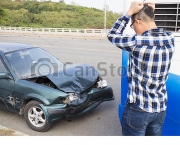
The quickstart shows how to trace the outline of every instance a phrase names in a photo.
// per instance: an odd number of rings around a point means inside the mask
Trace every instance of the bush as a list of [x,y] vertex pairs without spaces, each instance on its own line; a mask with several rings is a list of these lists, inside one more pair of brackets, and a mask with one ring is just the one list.
[[[89,8],[80,6],[67,5],[62,1],[58,3],[52,2],[35,2],[31,1],[25,2],[18,2],[14,1],[14,2],[9,1],[9,2],[1,0],[0,7],[0,13],[1,17],[0,22],[1,25],[11,26],[32,27],[42,27],[63,28],[80,28],[99,29],[103,29],[104,27],[104,12],[101,10],[93,8]],[[114,13],[110,11],[108,12],[107,13],[107,28],[111,28],[114,23],[119,16],[120,18],[120,14]]]

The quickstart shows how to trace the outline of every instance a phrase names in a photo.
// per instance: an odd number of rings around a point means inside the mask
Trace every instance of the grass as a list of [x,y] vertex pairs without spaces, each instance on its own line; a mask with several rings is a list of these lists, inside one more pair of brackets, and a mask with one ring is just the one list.
[[8,129],[0,129],[0,136],[15,136],[15,131]]
[[25,134],[18,132],[8,128],[4,127],[0,125],[0,136],[25,136]]

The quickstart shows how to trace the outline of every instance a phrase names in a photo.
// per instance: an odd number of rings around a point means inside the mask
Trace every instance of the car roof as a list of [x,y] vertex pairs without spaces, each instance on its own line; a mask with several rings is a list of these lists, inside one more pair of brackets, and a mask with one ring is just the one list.
[[16,43],[2,42],[0,42],[0,50],[4,52],[5,53],[14,51],[26,49],[31,48],[35,48],[35,46],[29,45],[28,44]]

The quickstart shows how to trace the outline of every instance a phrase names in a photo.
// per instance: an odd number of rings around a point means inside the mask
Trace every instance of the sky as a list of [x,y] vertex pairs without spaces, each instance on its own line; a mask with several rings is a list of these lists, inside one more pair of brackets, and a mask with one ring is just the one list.
[[[70,4],[72,1],[81,6],[92,7],[97,8],[102,10],[105,4],[105,0],[64,0],[66,4]],[[120,13],[123,12],[123,6],[124,0],[106,0],[106,5],[109,6],[109,10],[113,11],[114,12]],[[54,1],[60,1],[58,0],[51,0]]]

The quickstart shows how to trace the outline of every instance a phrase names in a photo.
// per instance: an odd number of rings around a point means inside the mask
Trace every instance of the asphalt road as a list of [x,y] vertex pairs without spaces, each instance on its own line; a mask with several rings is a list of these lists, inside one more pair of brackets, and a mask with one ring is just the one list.
[[82,63],[86,63],[97,68],[99,72],[103,77],[113,89],[115,97],[114,101],[105,102],[90,112],[82,116],[75,118],[74,117],[70,123],[65,118],[60,120],[53,125],[49,131],[41,133],[31,130],[26,123],[23,117],[17,114],[14,114],[0,109],[0,124],[7,127],[24,133],[31,136],[121,136],[121,126],[119,122],[118,113],[118,105],[120,101],[120,76],[118,72],[119,68],[121,65],[121,51],[110,43],[107,39],[96,38],[79,38],[54,36],[38,36],[34,34],[29,35],[15,34],[0,34],[0,42],[16,42],[29,44],[41,47],[56,57],[63,62]]

